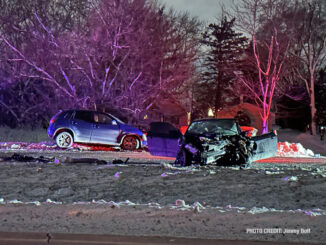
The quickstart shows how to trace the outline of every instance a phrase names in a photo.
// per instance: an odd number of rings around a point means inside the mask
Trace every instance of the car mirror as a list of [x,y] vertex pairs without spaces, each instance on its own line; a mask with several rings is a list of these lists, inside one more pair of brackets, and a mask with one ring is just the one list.
[[112,120],[112,125],[118,125],[116,120]]

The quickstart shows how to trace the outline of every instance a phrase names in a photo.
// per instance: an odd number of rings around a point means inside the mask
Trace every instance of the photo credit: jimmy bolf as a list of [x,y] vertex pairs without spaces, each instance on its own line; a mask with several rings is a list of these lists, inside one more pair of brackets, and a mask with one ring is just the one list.
[[309,234],[311,233],[311,229],[309,228],[291,229],[287,228],[282,229],[284,228],[246,228],[246,233],[249,234],[297,234],[295,235],[304,234]]

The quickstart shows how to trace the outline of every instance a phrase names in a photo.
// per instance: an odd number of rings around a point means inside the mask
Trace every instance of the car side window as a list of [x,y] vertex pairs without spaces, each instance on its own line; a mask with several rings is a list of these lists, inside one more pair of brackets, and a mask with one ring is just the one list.
[[64,116],[65,119],[70,119],[72,115],[72,111],[67,111]]
[[168,123],[164,122],[155,122],[150,124],[150,131],[157,133],[163,134],[167,135],[171,133],[169,132],[175,132],[179,130],[174,127],[174,126]]
[[87,122],[93,122],[92,112],[88,111],[76,111],[75,114],[74,118],[75,120],[79,120]]
[[112,124],[112,119],[108,116],[105,114],[100,113],[96,113],[98,121],[97,122],[101,124]]

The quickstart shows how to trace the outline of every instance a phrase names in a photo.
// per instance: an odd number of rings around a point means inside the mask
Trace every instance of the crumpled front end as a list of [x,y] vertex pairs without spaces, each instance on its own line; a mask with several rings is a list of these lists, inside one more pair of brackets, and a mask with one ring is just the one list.
[[[253,153],[256,147],[255,142],[250,140],[248,137],[237,135],[231,136],[218,136],[213,138],[199,137],[199,142],[198,140],[196,145],[195,142],[191,142],[187,143],[182,146],[180,152],[184,151],[184,154],[178,154],[177,161],[184,165],[189,165],[193,163],[198,163],[202,165],[220,165],[224,166],[229,165],[241,165],[246,163],[250,160]],[[186,159],[179,159],[182,157]],[[189,157],[184,157],[184,155]]]
[[247,137],[245,137],[238,135],[231,136],[219,137],[212,141],[208,141],[205,146],[202,155],[202,162],[205,164],[228,165],[239,165],[247,163],[250,158],[251,157],[256,146],[254,142]]
[[220,142],[209,140],[205,140],[205,142],[203,144],[203,151],[201,154],[201,162],[206,165],[207,164],[213,164],[215,163],[224,156],[228,153],[227,146],[231,143],[229,140],[225,139],[226,140],[218,141]]

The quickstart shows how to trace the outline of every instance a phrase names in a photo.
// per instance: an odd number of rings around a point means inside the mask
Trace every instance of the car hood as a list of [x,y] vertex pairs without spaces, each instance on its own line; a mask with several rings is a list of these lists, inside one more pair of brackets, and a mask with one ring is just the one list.
[[185,134],[184,136],[187,141],[198,140],[202,138],[210,139],[212,140],[216,139],[231,138],[236,136],[236,134],[231,134],[233,135],[227,134],[217,133],[197,134],[187,133],[189,134]]

